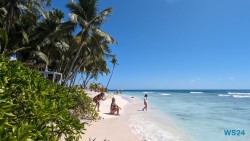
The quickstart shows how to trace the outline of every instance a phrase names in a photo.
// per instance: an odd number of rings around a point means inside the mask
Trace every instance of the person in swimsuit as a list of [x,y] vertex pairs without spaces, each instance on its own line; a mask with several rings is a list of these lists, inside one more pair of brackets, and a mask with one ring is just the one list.
[[119,115],[119,110],[121,110],[121,109],[115,102],[115,98],[112,98],[112,102],[110,108],[110,114],[113,115],[115,114],[116,111],[118,113],[115,115]]
[[147,98],[147,94],[145,94],[144,99],[144,108],[142,109],[144,112],[145,108],[147,112],[147,106],[148,102]]
[[93,99],[93,100],[96,105],[95,106],[95,110],[97,108],[98,113],[100,110],[99,111],[100,104],[100,100],[105,100],[104,95],[104,94],[102,91],[100,94],[96,95]]

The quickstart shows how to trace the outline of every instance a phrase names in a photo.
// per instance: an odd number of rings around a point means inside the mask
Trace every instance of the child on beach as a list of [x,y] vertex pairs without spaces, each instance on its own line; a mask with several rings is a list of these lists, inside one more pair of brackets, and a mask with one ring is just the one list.
[[147,94],[145,94],[144,99],[144,108],[142,109],[144,112],[145,108],[147,112],[147,106],[148,102],[147,98]]
[[119,115],[119,110],[121,110],[121,109],[115,102],[115,98],[112,98],[112,102],[110,108],[110,113],[111,115],[115,114],[116,111],[118,113],[115,115]]
[[95,110],[97,108],[98,113],[100,111],[99,108],[100,104],[100,100],[105,100],[104,95],[104,94],[102,91],[101,93],[97,95],[93,98],[93,102],[94,101],[96,105],[95,106]]

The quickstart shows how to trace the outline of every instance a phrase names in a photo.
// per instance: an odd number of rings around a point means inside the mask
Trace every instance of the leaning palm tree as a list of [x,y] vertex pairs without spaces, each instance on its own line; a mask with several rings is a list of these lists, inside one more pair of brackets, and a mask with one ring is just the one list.
[[113,66],[111,74],[107,84],[106,89],[108,89],[109,84],[112,77],[115,66],[118,65],[117,62],[117,60],[115,56],[113,56],[111,62]]
[[[72,33],[74,29],[74,25],[70,22],[62,22],[62,20],[64,16],[63,12],[57,9],[52,10],[54,11],[50,11],[45,14],[47,15],[44,19],[44,20],[38,23],[33,34],[30,38],[30,44],[37,53],[44,54],[44,58],[46,56],[48,60],[44,59],[42,60],[46,60],[46,66],[50,64],[53,64],[50,66],[54,69],[53,70],[57,71],[59,70],[58,65],[64,54],[69,48],[69,45],[67,40],[72,37],[71,33]],[[41,59],[41,54],[40,57],[36,56]]]
[[80,26],[81,30],[77,35],[77,36],[80,40],[77,51],[71,63],[68,68],[68,72],[64,81],[64,85],[68,79],[72,77],[76,71],[73,71],[73,69],[79,56],[81,52],[84,47],[91,52],[91,48],[88,47],[88,43],[89,43],[92,37],[92,35],[97,34],[98,34],[106,39],[104,40],[109,43],[114,43],[116,42],[113,37],[112,37],[106,33],[101,30],[100,31],[100,27],[104,22],[107,16],[111,14],[112,8],[108,8],[98,14],[97,13],[97,0],[79,0],[79,3],[76,3],[72,2],[68,4],[67,5],[71,13],[69,14],[72,22],[76,23]]

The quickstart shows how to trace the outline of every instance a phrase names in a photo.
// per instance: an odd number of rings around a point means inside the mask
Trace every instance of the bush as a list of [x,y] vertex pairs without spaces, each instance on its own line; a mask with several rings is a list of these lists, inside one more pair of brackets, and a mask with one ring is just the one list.
[[106,88],[102,85],[100,84],[102,83],[93,83],[95,82],[91,83],[89,87],[91,91],[92,90],[99,92],[102,91],[104,92],[107,92],[107,88]]
[[77,116],[73,116],[72,111],[76,112],[83,117],[93,119],[97,117],[97,113],[93,110],[92,100],[82,91],[80,91],[75,88],[65,88],[46,79],[41,77],[37,71],[31,70],[26,67],[21,63],[16,61],[10,61],[0,55],[0,140],[5,141],[16,140],[20,141],[27,140],[44,140],[57,141],[63,134],[66,140],[78,140],[81,133],[83,133],[84,127],[84,123],[81,123]]

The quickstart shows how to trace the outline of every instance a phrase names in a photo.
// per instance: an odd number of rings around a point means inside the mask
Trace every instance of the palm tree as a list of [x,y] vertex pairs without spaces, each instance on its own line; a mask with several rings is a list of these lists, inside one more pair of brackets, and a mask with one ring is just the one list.
[[86,73],[86,77],[83,82],[83,86],[84,84],[85,88],[90,79],[97,79],[99,74],[100,75],[101,75],[109,73],[109,68],[108,70],[106,59],[112,57],[111,50],[107,43],[102,36],[95,34],[96,35],[92,35],[92,37],[88,44],[89,48],[91,48],[90,51],[86,50],[86,48],[83,48],[77,61],[79,63],[84,64],[82,65],[75,65],[74,69],[72,70],[78,70],[76,71],[80,73],[82,72]]
[[3,54],[8,43],[8,39],[7,32],[5,30],[1,29],[0,30],[0,50],[2,50],[4,51],[2,52]]
[[[66,52],[69,48],[68,38],[72,38],[72,33],[74,29],[74,24],[70,22],[62,22],[63,16],[64,18],[64,13],[57,9],[52,10],[54,11],[50,11],[45,15],[47,15],[43,21],[39,22],[30,38],[30,46],[32,46],[33,51],[30,51],[30,54],[37,57],[41,59],[45,62],[48,67],[49,64],[53,64],[51,66],[54,71],[60,71],[59,69],[59,65],[60,61]],[[47,71],[47,67],[45,67],[46,69]]]
[[97,13],[97,0],[79,0],[79,3],[71,3],[67,4],[67,6],[71,12],[70,17],[72,22],[76,23],[80,26],[81,30],[77,35],[77,36],[80,40],[77,51],[68,69],[68,72],[64,81],[64,83],[76,73],[76,69],[73,73],[73,68],[77,60],[78,59],[83,48],[84,46],[91,54],[91,49],[88,45],[92,37],[92,35],[97,34],[105,38],[106,43],[114,43],[116,42],[113,37],[112,37],[106,33],[100,30],[100,27],[104,22],[107,16],[111,14],[112,8],[108,8],[98,14]]
[[111,74],[107,84],[106,88],[108,91],[108,87],[113,74],[114,69],[117,64],[118,66],[117,61],[117,60],[115,56],[114,55],[111,61],[111,62],[113,66]]
[[2,0],[0,3],[0,19],[2,19],[0,22],[0,26],[8,33],[9,41],[9,42],[7,46],[7,51],[5,55],[10,56],[16,53],[16,52],[24,50],[30,48],[30,47],[25,46],[28,42],[28,32],[31,32],[34,26],[37,22],[38,20],[45,10],[45,5],[49,6],[51,2],[51,0]]
[[[22,61],[34,69],[42,69],[62,72],[65,79],[64,82],[71,80],[76,77],[78,73],[85,74],[86,78],[84,84],[86,85],[92,79],[97,79],[99,75],[109,74],[109,70],[107,66],[107,60],[112,57],[111,50],[109,44],[116,43],[115,39],[108,34],[101,30],[101,26],[105,21],[107,17],[111,14],[112,8],[108,8],[100,12],[97,11],[97,4],[98,0],[80,0],[76,3],[68,3],[67,6],[71,12],[70,17],[72,21],[62,22],[64,15],[62,11],[55,9],[48,11],[46,6],[50,5],[51,0],[2,0],[0,3],[0,27],[7,32],[6,36],[9,41],[7,44],[3,45],[3,41],[1,41],[0,53],[4,53],[4,55],[9,57],[15,55],[19,61]],[[73,32],[76,27],[80,27],[80,32],[73,36]]]
[[4,19],[3,26],[7,33],[10,29],[14,27],[19,18],[22,13],[29,13],[34,15],[37,16],[36,14],[40,12],[44,9],[44,3],[47,7],[48,6],[51,4],[51,0],[2,0],[0,5],[2,6],[0,11],[3,13],[5,13]]

